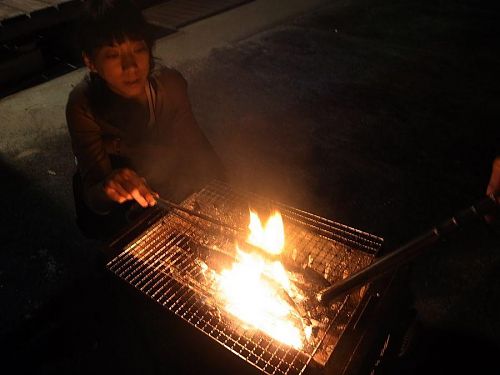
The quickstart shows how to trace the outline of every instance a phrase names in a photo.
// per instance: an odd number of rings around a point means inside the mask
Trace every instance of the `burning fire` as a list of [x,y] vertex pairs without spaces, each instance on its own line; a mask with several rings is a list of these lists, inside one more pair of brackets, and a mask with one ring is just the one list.
[[[226,310],[250,326],[262,330],[270,336],[279,341],[299,349],[303,347],[305,339],[309,338],[312,328],[303,323],[302,319],[293,306],[293,300],[299,300],[303,297],[291,283],[282,263],[278,260],[271,260],[260,254],[246,252],[237,247],[236,261],[230,269],[223,270],[217,279],[217,288]],[[262,249],[275,256],[280,254],[283,250],[285,241],[283,222],[279,212],[275,212],[268,220],[264,227],[257,214],[251,210],[249,227],[250,232],[247,242]]]
[[276,255],[280,254],[283,250],[285,241],[284,236],[284,228],[281,214],[277,211],[269,218],[265,226],[263,227],[260,219],[257,213],[250,211],[250,222],[249,227],[250,233],[247,242],[265,250],[271,254]]

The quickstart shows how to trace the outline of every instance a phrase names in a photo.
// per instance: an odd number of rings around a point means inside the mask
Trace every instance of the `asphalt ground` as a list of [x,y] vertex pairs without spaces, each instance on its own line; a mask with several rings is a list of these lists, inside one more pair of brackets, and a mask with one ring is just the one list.
[[[222,158],[234,184],[383,237],[388,252],[483,197],[494,155],[499,152],[498,104],[499,94],[498,6],[492,2],[452,1],[356,1],[335,2],[213,51],[207,56],[175,65],[187,78],[195,115]],[[103,271],[98,244],[81,237],[73,221],[70,180],[72,165],[68,137],[38,137],[14,164],[6,151],[2,157],[2,244],[0,286],[3,313],[0,330],[10,365],[40,373],[107,371],[161,373],[169,366],[181,372],[197,372],[189,353],[179,356],[174,365],[166,359],[158,360],[158,353],[176,352],[178,343],[158,342],[159,335],[143,338],[141,321],[150,319],[160,325],[152,311],[134,311],[134,295],[114,296],[115,285]],[[444,243],[434,247],[399,272],[406,273],[419,328],[411,354],[397,365],[398,373],[482,371],[493,365],[500,345],[499,294],[500,237],[497,227],[479,223],[463,229]],[[218,364],[204,362],[205,372],[222,371]],[[36,151],[47,148],[58,150],[56,158]]]

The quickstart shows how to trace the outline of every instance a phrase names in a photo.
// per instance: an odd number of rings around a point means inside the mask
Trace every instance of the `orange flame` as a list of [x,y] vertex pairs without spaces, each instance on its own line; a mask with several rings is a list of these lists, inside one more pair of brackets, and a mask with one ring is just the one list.
[[269,218],[264,227],[263,227],[260,219],[257,213],[251,210],[250,213],[250,222],[249,226],[250,232],[247,242],[253,245],[261,248],[272,254],[276,255],[281,253],[284,247],[285,239],[283,221],[280,213],[277,211]]
[[[310,327],[304,327],[297,313],[283,297],[281,293],[286,293],[290,296],[295,297],[286,271],[281,262],[265,259],[262,255],[254,253],[247,253],[237,248],[237,261],[233,264],[231,269],[222,271],[218,278],[219,297],[224,301],[226,310],[250,326],[262,330],[275,339],[298,349],[303,347],[304,337],[310,336]],[[251,210],[249,227],[250,232],[247,242],[259,247],[274,255],[280,254],[283,250],[285,241],[283,221],[279,212],[274,213],[263,227],[257,214]]]

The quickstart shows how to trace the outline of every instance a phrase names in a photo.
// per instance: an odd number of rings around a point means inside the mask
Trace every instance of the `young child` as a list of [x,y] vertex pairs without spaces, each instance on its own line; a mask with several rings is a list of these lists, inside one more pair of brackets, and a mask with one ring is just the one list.
[[139,9],[127,0],[106,0],[102,1],[87,1],[85,12],[80,23],[79,38],[84,62],[89,70],[88,76],[71,91],[67,104],[66,111],[67,123],[77,166],[77,171],[73,180],[77,221],[83,233],[90,237],[105,239],[127,224],[127,215],[132,205],[139,205],[144,208],[155,205],[157,193],[173,201],[179,201],[214,178],[223,178],[223,168],[216,154],[199,127],[193,115],[188,97],[186,81],[178,71],[164,67],[155,68],[152,55],[153,41],[150,30]]

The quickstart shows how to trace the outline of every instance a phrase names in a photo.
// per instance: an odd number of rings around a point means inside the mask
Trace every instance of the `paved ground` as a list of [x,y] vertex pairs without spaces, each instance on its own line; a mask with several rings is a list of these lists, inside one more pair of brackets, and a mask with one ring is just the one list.
[[[499,116],[496,109],[499,97],[498,6],[464,1],[425,2],[414,0],[374,2],[338,1],[268,28],[245,39],[220,46],[205,56],[173,62],[188,80],[195,114],[227,165],[234,183],[386,238],[386,249],[394,248],[482,197],[484,192],[492,159],[499,148]],[[119,303],[110,311],[99,310],[108,297],[108,279],[98,271],[101,267],[96,245],[80,236],[73,223],[70,179],[72,168],[71,152],[61,117],[50,116],[63,109],[68,88],[81,77],[81,71],[64,80],[64,90],[55,82],[22,95],[1,102],[3,127],[0,142],[2,193],[2,240],[0,280],[2,307],[0,334],[7,339],[23,337],[18,355],[30,357],[35,367],[51,372],[75,370],[90,371],[97,364],[111,367],[125,353],[141,356],[151,348],[150,339],[131,348],[113,338],[134,337],[131,327],[138,323],[133,312],[110,325],[110,316],[119,316]],[[410,284],[422,334],[410,364],[420,363],[420,371],[473,369],[479,370],[498,354],[500,335],[498,292],[500,284],[495,274],[500,264],[499,231],[479,224],[465,230],[417,260],[410,270]],[[160,372],[161,365],[149,363],[142,371],[148,373]],[[12,126],[20,115],[27,127]],[[128,364],[139,366],[142,358],[129,358]],[[158,46],[163,56],[169,45]],[[76,316],[70,325],[69,315]]]

